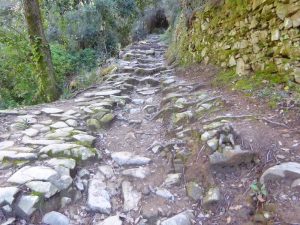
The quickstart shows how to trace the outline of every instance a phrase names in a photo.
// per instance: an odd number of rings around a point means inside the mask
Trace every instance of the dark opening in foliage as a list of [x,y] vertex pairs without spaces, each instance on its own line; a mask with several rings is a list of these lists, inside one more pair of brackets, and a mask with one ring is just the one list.
[[166,17],[164,9],[158,8],[160,9],[154,9],[147,15],[146,19],[146,23],[147,31],[150,33],[159,33],[163,31],[168,28],[169,24],[169,23]]

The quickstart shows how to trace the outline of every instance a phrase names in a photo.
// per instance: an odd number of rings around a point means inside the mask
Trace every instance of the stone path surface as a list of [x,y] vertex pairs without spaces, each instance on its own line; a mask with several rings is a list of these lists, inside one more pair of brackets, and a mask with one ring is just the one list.
[[[259,153],[250,148],[245,148],[238,133],[231,124],[230,117],[218,119],[212,118],[199,125],[199,120],[209,113],[222,108],[224,103],[218,94],[211,90],[205,90],[197,83],[191,83],[175,76],[174,69],[166,64],[164,56],[167,47],[160,40],[159,36],[150,36],[145,40],[128,46],[122,53],[117,72],[106,76],[102,83],[71,100],[19,110],[0,112],[1,116],[6,118],[8,130],[1,129],[0,138],[0,158],[1,162],[0,181],[0,189],[1,223],[5,224],[96,225],[125,225],[129,224],[148,225],[157,224],[168,225],[217,224],[246,224],[251,216],[251,204],[244,200],[248,195],[238,183],[242,181],[230,177],[237,172],[246,175],[259,163]],[[283,180],[292,173],[292,187],[300,187],[300,164],[293,162],[272,167],[261,176],[261,183],[266,183],[274,178]],[[255,218],[265,221],[269,215],[263,213],[261,218]],[[224,218],[222,223],[216,222],[220,216]],[[223,204],[231,199],[234,205]],[[195,179],[190,177],[190,173],[196,174]],[[199,165],[194,167],[190,163]]]

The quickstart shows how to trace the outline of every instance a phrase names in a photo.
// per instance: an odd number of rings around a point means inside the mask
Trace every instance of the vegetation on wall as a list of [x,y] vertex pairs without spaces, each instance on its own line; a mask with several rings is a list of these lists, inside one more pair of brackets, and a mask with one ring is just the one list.
[[300,73],[299,62],[300,58],[299,33],[300,6],[298,1],[275,1],[221,0],[200,1],[192,0],[185,0],[180,3],[179,13],[175,15],[176,21],[169,31],[169,39],[170,45],[167,56],[170,63],[175,63],[185,66],[194,63],[209,63],[220,66],[224,72],[220,73],[216,79],[215,84],[230,86],[231,89],[242,91],[249,95],[253,94],[270,98],[276,97],[278,99],[292,96],[298,98],[300,91],[299,85],[300,79]]

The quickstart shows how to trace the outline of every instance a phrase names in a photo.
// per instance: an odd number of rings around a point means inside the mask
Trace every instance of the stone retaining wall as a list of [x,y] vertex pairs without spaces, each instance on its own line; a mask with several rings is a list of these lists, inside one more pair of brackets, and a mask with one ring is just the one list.
[[190,19],[190,28],[186,28],[185,18],[183,13],[178,22],[173,35],[173,46],[171,48],[177,47],[178,51],[174,55],[178,56],[183,64],[194,62],[214,63],[224,68],[229,68],[236,69],[236,73],[242,76],[261,71],[267,71],[271,73],[281,74],[289,77],[289,79],[300,83],[300,34],[299,30],[300,24],[300,0],[261,0],[243,1],[243,3],[236,3],[239,1],[227,0],[222,6],[216,7],[207,5],[204,9],[199,9],[195,11]]

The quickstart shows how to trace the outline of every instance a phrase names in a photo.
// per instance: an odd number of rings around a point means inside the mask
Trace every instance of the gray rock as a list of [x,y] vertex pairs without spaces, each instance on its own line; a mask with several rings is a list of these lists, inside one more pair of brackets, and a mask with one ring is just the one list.
[[117,216],[113,216],[109,217],[102,221],[96,224],[97,225],[122,225],[123,223],[119,216],[115,215]]
[[123,171],[122,170],[122,175],[129,176],[142,179],[146,178],[150,173],[150,172],[149,168],[141,167],[137,168],[135,168],[127,169]]
[[209,140],[210,139],[211,139],[216,135],[218,131],[216,130],[210,130],[212,131],[207,131],[202,134],[201,136],[201,140],[205,142]]
[[12,217],[10,218],[9,218],[3,223],[0,224],[2,225],[14,225],[16,221],[16,219]]
[[4,205],[7,204],[11,205],[14,200],[15,195],[19,192],[19,189],[16,187],[0,187],[0,205]]
[[27,183],[26,182],[26,186],[32,190],[32,191],[43,194],[45,198],[49,198],[56,194],[58,192],[58,188],[53,185],[53,184],[49,182],[37,181],[32,181]]
[[65,128],[69,126],[64,122],[60,121],[55,123],[49,126],[52,128],[56,129]]
[[218,203],[220,201],[221,197],[220,189],[217,187],[213,187],[215,188],[210,188],[206,194],[203,200],[203,206],[206,207],[211,205],[214,204]]
[[137,155],[135,155],[131,152],[114,152],[116,153],[112,153],[111,157],[117,164],[122,166],[125,165],[144,165],[148,164],[151,160],[149,158]]
[[168,187],[175,185],[178,185],[179,184],[181,179],[181,174],[179,173],[175,173],[177,174],[168,174],[166,179],[165,180],[163,184],[163,186]]
[[207,145],[214,151],[216,151],[218,148],[219,144],[219,140],[217,138],[213,138],[213,139],[207,141]]
[[139,202],[142,196],[141,193],[140,193],[133,189],[133,187],[129,181],[123,181],[122,186],[122,191],[124,200],[124,204],[123,208],[125,212],[126,212],[137,209],[138,205]]
[[82,143],[87,145],[92,146],[93,143],[96,139],[96,137],[90,135],[84,134],[76,134],[78,135],[74,135],[73,138]]
[[44,215],[42,219],[42,222],[49,225],[68,225],[70,224],[70,220],[64,215],[58,212],[54,211],[53,211]]
[[18,202],[17,201],[16,210],[16,214],[20,217],[26,219],[28,219],[36,210],[36,206],[39,201],[39,197],[38,196],[26,195],[25,196],[21,196]]
[[49,181],[57,181],[59,178],[59,174],[54,170],[48,167],[42,166],[34,166],[32,167],[30,166],[26,166],[20,169],[11,176],[8,180],[8,182],[13,183],[20,184],[24,184],[24,183],[36,180]]
[[146,150],[150,150],[155,154],[163,150],[164,148],[162,144],[156,141]]
[[27,124],[33,124],[37,123],[37,118],[36,120],[35,115],[26,115],[22,116],[18,116],[15,120],[16,123]]
[[108,165],[101,165],[103,166],[99,166],[98,169],[107,179],[109,179],[114,176],[114,171],[112,167]]
[[74,159],[62,158],[53,158],[51,159],[46,161],[47,164],[52,166],[55,167],[61,166],[69,169],[74,169],[76,165],[76,161]]
[[155,190],[155,194],[161,197],[171,201],[174,201],[175,199],[174,195],[169,191],[167,189],[163,188],[156,188]]
[[112,209],[112,207],[110,201],[110,196],[107,190],[106,189],[106,185],[104,182],[104,178],[101,174],[97,173],[95,177],[91,179],[89,183],[88,194],[87,204],[90,210],[106,214],[110,214]]
[[187,195],[195,201],[198,201],[202,199],[203,197],[203,189],[195,182],[189,182],[186,187],[187,193]]
[[47,114],[53,114],[62,113],[63,111],[63,110],[56,108],[43,108],[41,111]]
[[67,197],[62,197],[61,200],[61,208],[63,208],[70,204],[71,204],[72,200],[71,198]]
[[69,119],[65,121],[66,124],[72,127],[77,127],[78,126],[78,122],[76,120],[72,119]]
[[210,162],[212,166],[221,166],[219,167],[234,166],[244,163],[246,164],[254,161],[257,156],[258,155],[254,152],[249,151],[245,150],[241,150],[239,146],[235,146],[234,150],[230,147],[225,148],[222,153],[218,151],[209,156]]
[[146,105],[143,109],[147,114],[151,114],[156,112],[157,111],[157,107],[152,105]]
[[9,148],[13,146],[14,145],[14,141],[2,141],[4,142],[0,142],[0,150],[4,150]]
[[269,181],[271,181],[275,179],[294,178],[295,179],[300,178],[300,163],[294,162],[288,162],[278,165],[274,165],[276,166],[271,167],[265,171],[262,175],[260,179],[261,184],[265,184]]
[[31,137],[32,137],[36,136],[39,132],[39,130],[32,128],[30,128],[25,130],[21,133],[23,133],[28,136]]
[[87,125],[90,130],[95,131],[101,129],[101,125],[99,121],[96,119],[92,119],[94,118],[87,120]]
[[46,140],[39,139],[41,140],[32,139],[27,136],[24,136],[22,140],[22,143],[25,144],[40,145],[44,145],[44,146],[48,145],[57,144],[63,143],[63,141],[61,140],[50,140],[44,139]]
[[144,104],[144,100],[142,99],[133,99],[132,102],[133,103],[137,105],[143,105]]
[[68,150],[72,150],[70,149],[81,147],[80,145],[68,143],[64,143],[62,144],[51,144],[47,146],[42,148],[40,151],[42,153],[46,153],[46,154],[50,153],[53,154],[66,153],[64,154],[68,155]]
[[192,221],[194,218],[193,212],[188,210],[188,211],[183,212],[172,217],[162,222],[161,225],[192,225]]

